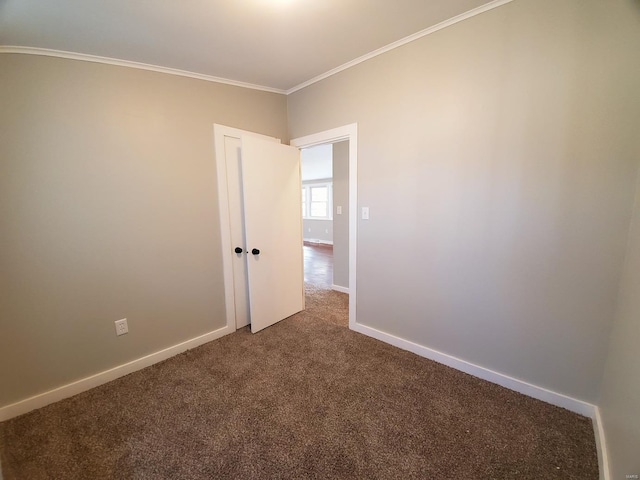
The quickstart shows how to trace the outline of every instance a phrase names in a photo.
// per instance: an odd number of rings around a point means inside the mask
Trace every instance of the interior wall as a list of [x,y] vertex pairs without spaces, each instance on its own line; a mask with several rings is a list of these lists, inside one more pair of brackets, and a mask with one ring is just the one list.
[[[333,144],[333,249],[333,284],[345,288],[349,288],[349,141],[344,141]],[[341,214],[336,213],[339,205],[342,209]]]
[[305,241],[322,243],[330,245],[333,244],[333,221],[331,220],[303,219],[303,238]]
[[376,57],[288,96],[289,135],[295,138],[351,123],[358,122],[358,206],[370,206],[370,220],[358,222],[358,322],[481,366],[581,400],[597,402],[631,213],[638,156],[632,147],[638,127],[638,3],[634,0],[516,0]]
[[[1,240],[0,259],[0,407],[218,329],[225,325],[225,315],[213,138],[214,122],[278,137],[287,142],[286,99],[281,95],[135,69],[41,56],[2,54],[0,58],[0,230]],[[116,338],[113,321],[127,317],[130,333]]]
[[[609,352],[603,379],[600,409],[607,443],[612,479],[631,478],[627,475],[640,475],[640,356],[637,349],[640,344],[640,184],[639,182],[636,197],[636,203],[629,238],[626,262],[621,285],[618,309],[609,346]],[[640,139],[637,152],[640,157]]]

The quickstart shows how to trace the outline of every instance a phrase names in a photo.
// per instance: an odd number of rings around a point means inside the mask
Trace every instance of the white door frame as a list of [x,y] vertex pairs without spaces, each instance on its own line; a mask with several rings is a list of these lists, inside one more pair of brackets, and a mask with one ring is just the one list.
[[347,125],[343,126],[291,140],[290,145],[300,148],[306,148],[322,144],[333,143],[346,140],[349,140],[349,287],[349,328],[353,330],[356,325],[356,267],[357,227],[358,215],[357,192],[357,123]]
[[233,273],[233,255],[231,235],[226,162],[224,137],[228,136],[240,139],[242,135],[249,135],[280,143],[280,139],[214,123],[214,146],[217,180],[222,257],[225,299],[226,323],[226,330],[231,333],[236,331],[235,299]]

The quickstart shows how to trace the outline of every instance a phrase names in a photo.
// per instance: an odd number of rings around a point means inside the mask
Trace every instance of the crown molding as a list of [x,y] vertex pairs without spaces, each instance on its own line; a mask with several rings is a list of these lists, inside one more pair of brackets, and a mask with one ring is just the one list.
[[186,77],[273,93],[288,95],[371,59],[436,32],[465,20],[512,2],[513,0],[493,0],[488,3],[418,32],[366,54],[286,90],[269,87],[171,68],[131,61],[85,54],[49,49],[18,46],[0,46],[0,53],[28,54],[55,57],[127,67]]
[[150,71],[191,78],[212,82],[280,94],[286,94],[285,90],[238,81],[192,72],[154,65],[131,61],[79,53],[57,50],[32,47],[16,46],[0,46],[0,53],[25,54],[55,57],[89,62],[113,65]]
[[326,72],[300,84],[289,89],[284,92],[288,95],[318,82],[366,61],[395,49],[426,36],[465,20],[511,2],[515,0],[494,0],[486,4],[468,11],[452,18],[430,27],[373,51]]

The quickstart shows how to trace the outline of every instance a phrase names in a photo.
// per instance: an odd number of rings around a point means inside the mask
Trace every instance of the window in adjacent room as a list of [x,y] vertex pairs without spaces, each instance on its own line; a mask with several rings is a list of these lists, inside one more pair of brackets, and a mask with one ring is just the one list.
[[314,219],[321,219],[332,220],[332,207],[331,203],[332,195],[332,184],[328,182],[326,183],[316,183],[303,185],[302,190],[302,204],[303,218]]

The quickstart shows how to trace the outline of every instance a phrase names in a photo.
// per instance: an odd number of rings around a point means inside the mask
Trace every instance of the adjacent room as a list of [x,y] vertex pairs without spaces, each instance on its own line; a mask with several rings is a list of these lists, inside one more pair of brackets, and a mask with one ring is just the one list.
[[323,144],[301,150],[301,167],[304,257],[305,261],[305,282],[320,286],[324,286],[343,293],[349,293],[349,145],[347,140],[333,144]]
[[640,135],[640,2],[636,0],[408,0],[368,3],[346,0],[245,0],[154,4],[131,2],[3,0],[0,6],[0,479],[181,478],[624,479],[640,476]]

